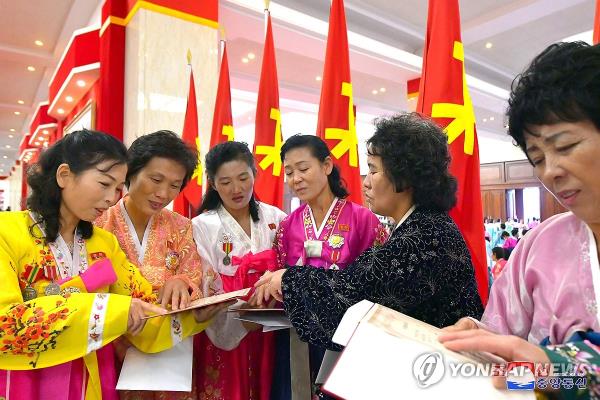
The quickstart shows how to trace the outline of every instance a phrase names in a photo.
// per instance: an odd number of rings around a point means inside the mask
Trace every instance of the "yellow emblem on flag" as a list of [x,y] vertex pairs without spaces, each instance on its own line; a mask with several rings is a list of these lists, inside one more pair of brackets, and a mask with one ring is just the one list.
[[190,180],[193,181],[195,178],[198,186],[202,186],[203,171],[200,152],[200,139],[196,137],[196,146],[198,157],[198,163],[196,167]]
[[270,118],[276,121],[274,144],[273,146],[268,146],[262,145],[256,146],[256,154],[265,155],[259,164],[261,169],[266,170],[271,165],[273,165],[273,176],[280,176],[282,163],[280,157],[280,153],[282,145],[281,124],[281,119],[280,110],[271,107]]
[[344,154],[349,153],[349,165],[353,167],[358,167],[358,142],[356,132],[353,99],[352,84],[347,82],[342,82],[342,86],[341,95],[349,98],[348,107],[348,129],[346,130],[338,128],[325,128],[325,139],[340,140],[334,147],[331,152],[336,159],[340,159]]
[[475,118],[472,102],[468,90],[464,62],[464,48],[461,42],[455,41],[453,49],[453,58],[462,61],[462,67],[463,99],[464,104],[442,103],[436,103],[432,105],[432,111],[431,116],[434,118],[452,118],[453,120],[445,129],[448,139],[449,145],[460,136],[463,132],[465,133],[464,146],[464,154],[473,155],[474,144]]

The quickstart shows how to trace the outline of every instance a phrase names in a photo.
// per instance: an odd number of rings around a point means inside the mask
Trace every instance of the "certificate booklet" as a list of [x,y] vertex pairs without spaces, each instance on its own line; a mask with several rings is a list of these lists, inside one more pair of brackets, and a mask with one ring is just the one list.
[[168,311],[164,313],[160,314],[153,315],[145,317],[145,319],[152,318],[160,316],[174,314],[190,310],[197,309],[230,301],[239,299],[247,296],[251,290],[251,288],[246,288],[237,291],[201,298],[191,302],[189,306],[185,308],[174,311]]
[[352,307],[347,312],[334,335],[333,341],[346,347],[330,371],[321,371],[326,377],[322,390],[337,398],[349,400],[360,399],[427,399],[458,398],[462,400],[473,399],[503,399],[507,398],[534,399],[533,391],[508,391],[494,388],[491,377],[484,374],[476,375],[473,371],[486,365],[505,363],[503,359],[488,353],[459,353],[448,350],[437,340],[440,329],[383,306],[364,301]]

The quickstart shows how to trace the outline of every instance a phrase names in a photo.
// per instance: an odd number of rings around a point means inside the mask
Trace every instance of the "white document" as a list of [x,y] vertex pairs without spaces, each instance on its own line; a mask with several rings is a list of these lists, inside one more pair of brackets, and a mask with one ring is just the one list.
[[[447,350],[437,339],[439,329],[393,310],[367,301],[363,301],[350,308],[342,320],[334,336],[334,342],[346,346],[322,388],[324,392],[349,400],[376,399],[426,399],[459,398],[463,400],[478,399],[535,399],[532,391],[510,391],[494,389],[490,376],[467,376],[467,374],[452,374],[450,365],[469,364],[474,368],[490,362],[501,363],[505,361],[488,353],[457,353]],[[421,379],[423,360],[436,353],[438,361],[428,363],[426,385],[419,386],[417,379]]]
[[[425,344],[393,336],[370,324],[360,324],[352,338],[323,387],[324,391],[348,400],[387,399],[403,399],[436,400],[446,398],[458,398],[462,400],[497,399],[535,399],[533,392],[511,392],[494,389],[491,378],[483,377],[450,377],[450,371],[446,370],[445,375],[439,383],[426,388],[419,387],[413,374],[413,362],[420,354],[436,351]],[[459,361],[444,354],[446,361]]]
[[143,353],[132,346],[127,351],[116,388],[118,390],[176,391],[191,392],[192,386],[193,342],[191,337],[185,339],[174,347],[159,353],[151,354]]
[[375,304],[367,300],[363,300],[348,308],[338,326],[332,338],[332,342],[342,346],[346,346],[357,328],[359,324]]

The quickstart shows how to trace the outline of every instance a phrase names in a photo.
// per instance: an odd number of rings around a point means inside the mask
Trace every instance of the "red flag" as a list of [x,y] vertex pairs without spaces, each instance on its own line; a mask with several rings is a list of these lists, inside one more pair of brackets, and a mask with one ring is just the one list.
[[234,140],[234,133],[231,106],[231,98],[230,81],[226,45],[224,43],[218,86],[214,112],[212,129],[211,133],[210,148],[214,147],[216,144]]
[[478,151],[478,144],[473,107],[467,87],[464,63],[464,49],[461,41],[459,7],[458,0],[429,0],[427,29],[417,111],[423,114],[431,116],[440,126],[445,127],[452,159],[449,170],[458,179],[457,205],[450,211],[450,216],[454,219],[466,242],[470,252],[475,270],[475,275],[482,303],[486,304],[488,295],[488,274],[484,236],[483,215],[480,190],[480,165]]
[[270,14],[268,16],[266,33],[258,95],[255,123],[254,153],[259,163],[258,173],[255,182],[255,191],[259,200],[277,207],[282,208],[283,204],[284,185],[280,155],[280,150],[282,145],[281,122],[279,103],[278,83],[276,62]]
[[358,153],[358,143],[355,124],[355,114],[350,69],[346,22],[343,0],[333,0],[331,6],[327,44],[317,127],[317,135],[326,142],[341,173],[343,179],[350,194],[349,200],[362,205],[362,188],[359,168]]
[[191,218],[200,205],[202,194],[202,168],[200,156],[200,146],[197,111],[197,107],[194,82],[193,72],[190,68],[190,83],[182,136],[183,141],[198,152],[198,165],[193,174],[190,180],[182,191],[177,197],[174,202],[174,211],[186,217]]
[[599,43],[600,43],[600,0],[596,0],[596,9],[594,22],[593,37],[593,44],[595,45]]

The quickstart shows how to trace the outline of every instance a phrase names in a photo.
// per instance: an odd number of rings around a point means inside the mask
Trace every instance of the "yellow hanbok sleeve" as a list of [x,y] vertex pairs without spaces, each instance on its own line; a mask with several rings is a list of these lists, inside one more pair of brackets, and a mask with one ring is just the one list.
[[[19,284],[18,275],[19,262],[13,249],[24,246],[18,240],[19,232],[11,232],[11,240],[9,244],[4,235],[0,235],[0,369],[23,370],[53,366],[79,358],[109,343],[126,332],[131,298],[126,296],[107,294],[77,294],[65,298],[61,296],[47,296],[24,302]],[[30,240],[23,236],[20,240]]]
[[[170,316],[152,318],[148,320],[142,332],[135,336],[127,334],[127,338],[135,347],[144,352],[153,353],[165,350],[175,345],[184,338],[203,331],[209,324],[209,322],[201,323],[196,322],[192,312],[188,311]],[[109,233],[111,253],[107,256],[111,259],[118,280],[110,288],[110,292],[134,297],[152,303],[156,303],[156,297],[152,292],[152,286],[142,275],[138,268],[127,260],[126,255],[120,247],[115,236]],[[100,230],[100,228],[94,228],[94,234]]]

